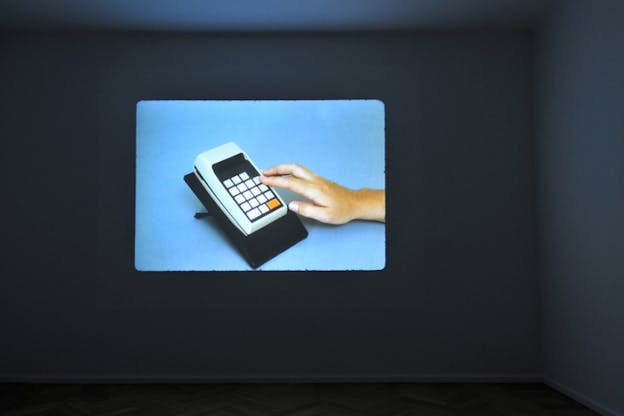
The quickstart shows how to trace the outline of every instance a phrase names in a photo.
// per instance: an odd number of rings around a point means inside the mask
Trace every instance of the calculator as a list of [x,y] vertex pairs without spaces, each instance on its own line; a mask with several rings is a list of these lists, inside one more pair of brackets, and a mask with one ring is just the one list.
[[259,170],[244,151],[234,142],[230,142],[201,153],[195,158],[194,173],[202,185],[231,222],[245,235],[249,235],[287,214],[286,204],[274,189],[261,183]]

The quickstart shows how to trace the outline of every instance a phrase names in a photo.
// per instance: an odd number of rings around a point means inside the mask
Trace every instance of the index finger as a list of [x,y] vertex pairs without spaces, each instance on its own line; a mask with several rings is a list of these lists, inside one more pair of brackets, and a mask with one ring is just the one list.
[[283,164],[277,165],[263,171],[264,176],[285,175],[291,175],[295,177],[308,180],[312,178],[313,174],[309,170],[304,167],[297,164],[292,163],[290,164]]
[[289,190],[310,200],[314,200],[315,194],[315,187],[311,183],[292,176],[288,177],[284,176],[276,176],[272,177],[266,176],[261,181],[266,185],[273,187],[281,188]]

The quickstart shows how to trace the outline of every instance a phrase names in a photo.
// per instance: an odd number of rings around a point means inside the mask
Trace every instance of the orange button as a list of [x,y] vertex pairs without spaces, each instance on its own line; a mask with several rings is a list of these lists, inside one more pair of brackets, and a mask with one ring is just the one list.
[[272,199],[266,203],[269,208],[269,209],[273,209],[278,207],[281,205],[278,199],[273,198],[275,199]]

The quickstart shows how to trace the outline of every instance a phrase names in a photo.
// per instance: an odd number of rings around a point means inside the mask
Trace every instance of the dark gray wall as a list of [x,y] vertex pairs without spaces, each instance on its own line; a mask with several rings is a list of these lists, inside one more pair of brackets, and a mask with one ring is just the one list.
[[[541,376],[538,277],[536,273],[532,142],[533,108],[533,43],[528,32],[494,31],[486,32],[229,36],[122,34],[5,34],[2,43],[2,158],[8,172],[2,207],[5,224],[1,287],[0,378],[52,378],[224,379],[263,378],[433,379]],[[388,247],[386,271],[362,273],[136,273],[133,269],[134,157],[135,103],[140,99],[249,99],[379,98],[385,102],[387,115]]]
[[541,279],[542,283],[544,367],[546,379],[552,384],[608,414],[624,414],[624,284],[624,28],[624,3],[617,1],[563,1],[541,34],[538,62],[538,130],[536,152]]

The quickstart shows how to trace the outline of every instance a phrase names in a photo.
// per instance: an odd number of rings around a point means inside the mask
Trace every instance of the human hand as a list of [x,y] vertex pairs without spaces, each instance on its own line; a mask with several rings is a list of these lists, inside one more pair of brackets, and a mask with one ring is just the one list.
[[282,164],[270,168],[264,171],[260,179],[265,185],[289,190],[309,200],[311,202],[293,201],[289,204],[289,209],[305,217],[329,224],[343,224],[356,219],[371,220],[385,222],[385,191],[368,189],[351,190],[319,176],[302,166],[295,164]]

